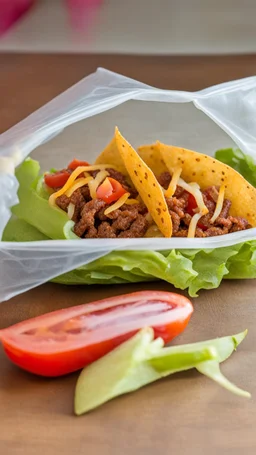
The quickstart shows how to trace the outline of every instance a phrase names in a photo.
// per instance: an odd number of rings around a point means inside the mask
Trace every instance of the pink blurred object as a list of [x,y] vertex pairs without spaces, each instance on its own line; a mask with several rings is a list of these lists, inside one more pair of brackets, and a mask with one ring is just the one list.
[[81,31],[86,29],[87,25],[92,21],[94,17],[96,12],[103,2],[103,0],[66,0],[66,4],[68,8],[70,18],[72,26],[77,29]]
[[0,0],[0,37],[17,21],[23,16],[35,2],[37,0]]

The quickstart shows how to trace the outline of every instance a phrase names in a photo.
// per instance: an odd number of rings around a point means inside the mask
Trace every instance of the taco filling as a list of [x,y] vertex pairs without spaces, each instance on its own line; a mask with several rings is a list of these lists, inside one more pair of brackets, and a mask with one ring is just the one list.
[[212,237],[242,231],[256,226],[256,190],[239,174],[233,169],[213,158],[193,151],[160,143],[139,147],[138,152],[131,146],[116,128],[114,137],[92,165],[75,159],[64,169],[58,171],[54,170],[39,177],[40,165],[32,159],[26,159],[16,173],[20,185],[18,190],[19,204],[12,209],[15,215],[31,224],[51,239],[104,238],[180,237]]
[[[202,197],[201,204],[193,194],[185,189],[186,185],[179,177],[173,196],[165,198],[167,203],[173,226],[173,237],[208,237],[226,234],[251,228],[251,226],[246,218],[235,216],[231,216],[230,212],[232,205],[231,200],[225,198],[225,187],[210,186],[201,192]],[[168,190],[173,179],[170,173],[166,171],[161,174],[158,178],[160,184],[166,191],[168,195]],[[204,211],[208,212],[203,215]]]
[[[44,178],[44,182],[46,186],[52,193],[49,198],[49,203],[54,206],[55,205],[66,212],[71,220],[75,223],[73,229],[74,233],[79,237],[84,238],[129,238],[144,237],[149,226],[149,220],[148,211],[145,205],[138,200],[138,193],[130,184],[122,173],[112,168],[97,165],[89,166],[86,162],[86,166],[78,166],[74,169],[72,165],[66,169],[50,174],[45,174]],[[65,182],[63,186],[58,187],[61,177]]]
[[169,146],[158,142],[154,144],[139,147],[138,152],[143,161],[153,170],[162,189],[172,223],[172,237],[212,237],[245,230],[256,226],[256,191],[242,176],[233,169],[210,156],[175,146]]

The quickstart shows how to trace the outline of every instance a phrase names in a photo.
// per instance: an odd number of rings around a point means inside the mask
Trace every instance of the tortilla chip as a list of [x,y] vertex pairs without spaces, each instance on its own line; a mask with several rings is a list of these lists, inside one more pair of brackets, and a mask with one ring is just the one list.
[[[201,189],[203,190],[210,186],[218,186],[225,185],[225,198],[231,200],[232,204],[230,214],[234,216],[238,216],[246,218],[252,226],[256,226],[256,189],[251,185],[234,169],[212,157],[197,152],[174,146],[170,146],[157,142],[158,153],[163,159],[167,167],[171,173],[178,167],[182,167],[182,172],[181,177],[188,183],[195,182],[199,184]],[[155,160],[160,160],[156,152]]]
[[140,157],[130,144],[124,139],[117,127],[115,131],[116,144],[128,172],[133,183],[155,222],[165,237],[171,237],[172,233],[172,221],[168,211],[168,208],[161,188],[154,174],[151,170]]
[[157,144],[152,144],[150,145],[145,145],[141,146],[138,148],[138,152],[140,156],[147,165],[153,171],[156,176],[158,176],[162,173],[168,171],[168,169],[160,153],[159,152],[159,148]]
[[115,136],[114,136],[110,143],[107,146],[98,157],[95,162],[95,164],[111,164],[115,166],[115,168],[123,174],[129,177],[129,175],[126,168],[123,160],[120,154],[116,143],[116,139]]

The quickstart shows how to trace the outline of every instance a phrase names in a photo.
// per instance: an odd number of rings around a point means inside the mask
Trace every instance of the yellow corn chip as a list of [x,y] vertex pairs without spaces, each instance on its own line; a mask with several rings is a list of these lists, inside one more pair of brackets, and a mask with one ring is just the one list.
[[117,147],[116,140],[115,136],[114,136],[110,143],[107,146],[97,158],[95,162],[95,164],[102,164],[109,163],[114,165],[116,169],[128,177],[128,173],[126,167]]
[[[140,157],[130,144],[125,140],[117,128],[115,131],[116,144],[131,179],[133,183],[155,222],[165,237],[171,237],[172,233],[172,222],[163,192],[153,172]],[[109,156],[104,158],[109,161]]]
[[147,165],[153,171],[156,176],[158,176],[162,173],[168,171],[168,169],[160,153],[159,154],[159,149],[157,144],[152,144],[150,145],[143,145],[139,147],[138,148],[138,152],[140,156]]
[[234,216],[238,216],[246,218],[252,226],[256,226],[256,189],[251,185],[234,169],[212,157],[197,152],[174,146],[170,146],[157,142],[155,154],[155,161],[159,160],[159,155],[161,156],[170,172],[173,173],[174,169],[178,167],[182,167],[182,172],[181,176],[187,183],[194,182],[199,184],[201,191],[211,186],[220,186],[224,185],[225,189],[225,198],[231,200],[232,204],[230,214]]

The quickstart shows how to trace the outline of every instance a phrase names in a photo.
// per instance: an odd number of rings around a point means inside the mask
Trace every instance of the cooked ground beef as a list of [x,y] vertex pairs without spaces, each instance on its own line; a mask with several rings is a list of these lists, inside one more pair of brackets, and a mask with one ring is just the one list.
[[[56,204],[63,210],[67,212],[70,203],[74,205],[74,211],[72,219],[75,223],[74,228],[74,233],[78,236],[84,238],[116,238],[120,237],[125,238],[143,237],[149,227],[149,223],[146,218],[147,208],[142,204],[129,205],[125,204],[118,209],[106,215],[104,212],[108,206],[104,201],[97,199],[91,199],[89,187],[86,185],[73,192],[70,198],[63,194],[56,199]],[[137,191],[132,188],[124,175],[112,168],[107,169],[109,176],[120,182],[126,191],[130,193],[131,197],[134,198],[138,195]],[[94,178],[99,171],[98,170],[90,172]],[[56,191],[61,188],[55,188]]]
[[[142,204],[129,205],[125,204],[118,209],[106,215],[104,213],[108,205],[104,201],[97,199],[91,199],[90,192],[87,185],[74,191],[70,198],[65,195],[60,196],[56,200],[56,204],[63,210],[67,212],[70,203],[74,204],[74,211],[72,219],[75,223],[74,227],[74,231],[77,236],[84,238],[128,238],[143,237],[149,226],[149,222],[146,216],[148,212],[146,207]],[[251,227],[246,219],[239,217],[234,217],[230,215],[231,201],[227,199],[224,200],[222,211],[214,223],[210,221],[215,210],[216,204],[218,197],[218,188],[213,186],[202,191],[204,202],[210,212],[198,221],[195,237],[207,237],[221,235],[247,229]],[[187,237],[190,223],[193,213],[188,211],[189,197],[189,193],[179,186],[177,186],[174,196],[166,199],[169,212],[172,219],[174,237]],[[124,175],[113,169],[107,169],[110,176],[119,181],[126,190],[130,193],[133,198],[139,194],[131,188]],[[163,188],[167,189],[171,180],[170,174],[166,171],[157,179]],[[95,177],[99,171],[94,171],[90,173]]]
[[[221,235],[247,229],[251,227],[246,219],[239,217],[234,217],[229,214],[232,204],[230,200],[226,199],[224,201],[222,210],[219,216],[214,223],[210,221],[214,213],[218,196],[218,187],[213,186],[202,191],[204,202],[209,211],[207,215],[203,216],[199,221],[196,230],[195,237],[207,237]],[[188,229],[192,216],[191,214],[187,212],[189,194],[184,189],[179,186],[177,186],[174,196],[170,198],[166,198],[167,205],[172,219],[173,227],[173,237],[187,237],[188,233]],[[157,178],[163,188],[167,189],[172,178],[168,172],[164,172]]]
[[74,232],[77,236],[85,238],[119,238],[117,237],[128,238],[143,237],[149,227],[149,223],[146,218],[147,211],[146,207],[140,204],[129,205],[125,204],[118,209],[110,213],[106,216],[104,212],[108,206],[104,201],[98,199],[88,200],[88,194],[84,187],[78,189],[72,194],[70,198],[65,195],[60,196],[56,200],[57,205],[63,210],[67,211],[70,203],[74,204],[75,207],[72,219],[75,223],[74,228]]
[[[188,229],[180,229],[176,234],[176,235],[173,236],[175,237],[187,237],[188,235]],[[195,237],[205,237],[203,230],[199,229],[197,226],[196,231]]]
[[123,238],[132,238],[143,237],[146,233],[147,230],[149,226],[149,224],[144,215],[138,214],[137,218],[133,221],[129,229],[127,230],[121,231],[118,236],[118,237]]
[[96,237],[101,238],[116,238],[116,235],[115,230],[107,221],[103,221],[99,226],[98,228],[97,235]]
[[204,191],[204,195],[205,195],[207,199],[214,201],[216,203],[217,203],[218,195],[218,191],[216,187],[214,186],[208,188]]
[[70,203],[70,198],[69,198],[64,194],[60,196],[56,199],[56,203],[62,210],[67,211],[69,203]]
[[98,199],[94,199],[84,204],[80,214],[80,220],[76,222],[74,228],[74,232],[77,236],[82,237],[86,236],[93,237],[97,236],[97,231],[95,223],[96,216],[100,209],[101,209],[107,205],[104,201]]
[[163,173],[158,177],[158,181],[163,188],[166,189],[167,189],[171,181],[171,176],[169,172],[165,172]]

